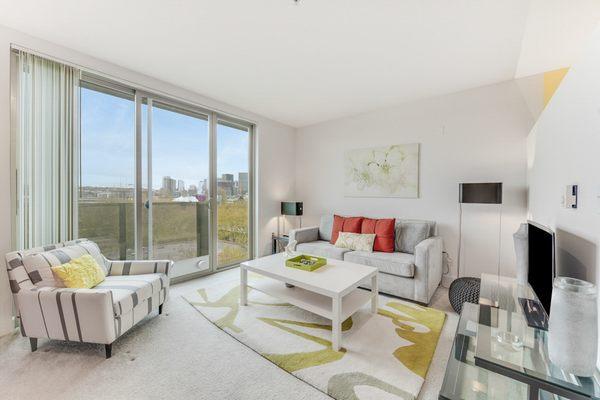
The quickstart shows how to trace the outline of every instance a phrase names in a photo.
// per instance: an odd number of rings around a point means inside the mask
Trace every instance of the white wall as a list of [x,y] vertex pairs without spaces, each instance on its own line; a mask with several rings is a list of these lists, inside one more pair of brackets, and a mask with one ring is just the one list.
[[[0,186],[4,190],[0,191],[0,257],[11,249],[10,200],[10,108],[9,104],[10,58],[10,44],[16,44],[91,69],[129,81],[135,84],[168,94],[255,122],[257,127],[258,196],[257,226],[258,236],[258,254],[270,253],[270,236],[277,228],[275,216],[279,214],[279,201],[293,197],[293,190],[294,154],[293,146],[295,135],[294,129],[276,122],[155,79],[53,44],[4,27],[0,27]],[[6,273],[0,273],[0,335],[10,331],[12,324],[10,317],[12,309]]]
[[[504,181],[501,266],[503,274],[514,275],[514,250],[511,235],[526,218],[526,137],[533,123],[532,117],[515,82],[508,82],[449,95],[396,106],[300,129],[297,136],[296,173],[296,193],[298,200],[303,200],[307,224],[318,224],[318,216],[324,213],[386,217],[429,219],[437,221],[439,234],[443,236],[446,250],[453,260],[450,275],[455,277],[458,236],[458,182]],[[421,143],[420,178],[420,197],[416,199],[386,198],[346,198],[343,194],[343,156],[346,149],[370,147],[414,142]],[[496,272],[498,256],[498,205],[465,205],[463,217],[463,243],[461,275],[479,276],[481,272]]]
[[[598,248],[600,230],[600,122],[600,29],[589,42],[589,47],[581,60],[572,67],[532,130],[528,139],[529,163],[529,210],[531,218],[556,230],[557,236],[557,273],[599,283],[600,273],[600,252]],[[579,203],[577,209],[567,209],[562,205],[566,185],[579,184]]]

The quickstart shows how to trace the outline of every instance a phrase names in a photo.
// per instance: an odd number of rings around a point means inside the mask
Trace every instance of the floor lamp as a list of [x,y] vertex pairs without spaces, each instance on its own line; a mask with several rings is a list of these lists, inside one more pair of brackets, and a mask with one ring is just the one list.
[[462,233],[462,204],[496,204],[500,205],[499,212],[499,234],[498,238],[499,242],[498,257],[498,275],[500,275],[500,262],[501,240],[502,203],[502,182],[494,182],[490,183],[459,183],[459,233],[457,263],[457,277],[460,278],[460,268]]
[[459,183],[459,233],[457,259],[457,279],[453,280],[449,288],[448,294],[450,303],[453,309],[460,314],[463,306],[465,302],[475,303],[479,303],[481,282],[480,278],[470,277],[460,277],[462,237],[462,205],[466,203],[475,204],[499,204],[499,226],[498,259],[498,277],[500,272],[501,231],[502,209],[502,182],[496,182],[494,183]]

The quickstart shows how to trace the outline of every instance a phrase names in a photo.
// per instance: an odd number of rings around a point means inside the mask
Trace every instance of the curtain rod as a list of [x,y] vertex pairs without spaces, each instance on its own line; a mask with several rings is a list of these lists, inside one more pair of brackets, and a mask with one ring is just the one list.
[[[12,51],[22,51],[60,63],[80,70],[88,73],[97,75],[106,79],[112,80],[120,84],[129,86],[135,90],[140,90],[152,94],[156,94],[169,99],[185,103],[191,106],[198,107],[211,111],[219,113],[225,116],[244,121],[257,125],[255,120],[233,114],[215,107],[209,106],[175,95],[156,89],[121,78],[66,60],[11,42],[10,47]],[[148,77],[152,79],[157,78]],[[181,89],[188,90],[183,88]]]

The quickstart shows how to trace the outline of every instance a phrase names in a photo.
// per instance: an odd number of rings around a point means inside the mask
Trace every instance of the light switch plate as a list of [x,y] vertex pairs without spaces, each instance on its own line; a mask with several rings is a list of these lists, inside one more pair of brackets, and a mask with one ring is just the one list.
[[578,201],[578,185],[569,185],[566,187],[565,196],[565,208],[576,209],[578,205],[577,199]]

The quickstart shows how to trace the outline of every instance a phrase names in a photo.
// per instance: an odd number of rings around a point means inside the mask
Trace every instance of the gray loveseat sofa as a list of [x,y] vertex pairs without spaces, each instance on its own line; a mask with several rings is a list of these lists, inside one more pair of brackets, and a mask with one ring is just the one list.
[[[372,266],[379,268],[378,283],[380,292],[408,299],[428,305],[432,296],[441,281],[442,273],[442,262],[443,242],[441,237],[436,235],[436,225],[434,221],[411,220],[396,219],[395,232],[395,251],[391,253],[354,251],[337,247],[330,243],[333,224],[333,215],[322,216],[319,226],[296,229],[289,232],[290,241],[297,240],[296,251],[309,254]],[[363,286],[369,288],[371,282],[365,282]]]

